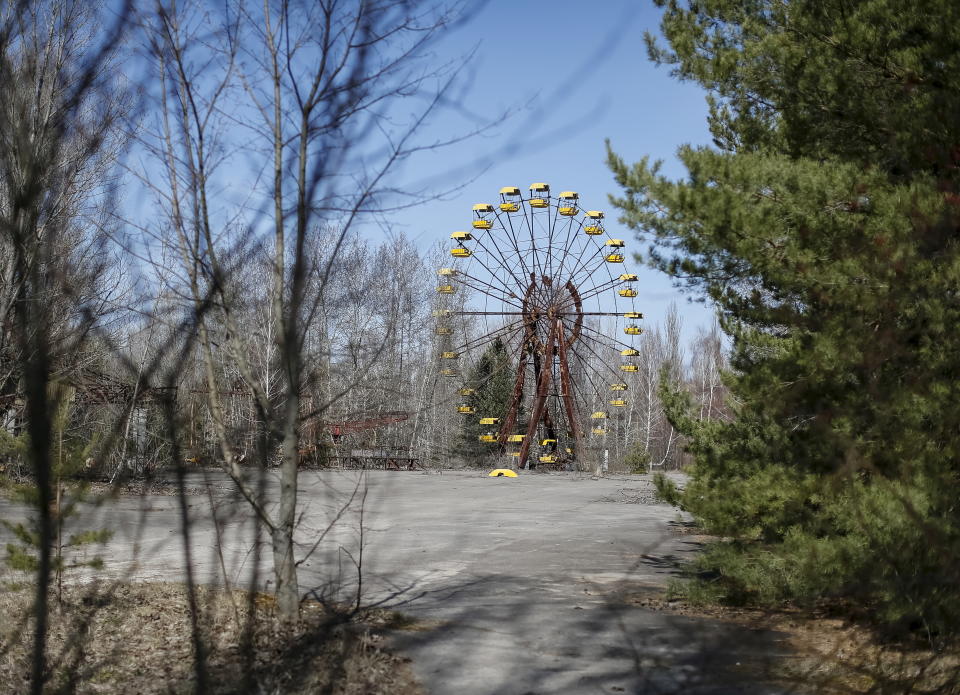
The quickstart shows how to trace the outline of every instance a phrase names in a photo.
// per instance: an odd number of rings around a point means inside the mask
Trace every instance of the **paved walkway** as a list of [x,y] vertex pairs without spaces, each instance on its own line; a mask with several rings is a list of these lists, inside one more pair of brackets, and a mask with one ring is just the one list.
[[[676,509],[652,502],[648,477],[626,476],[596,480],[572,474],[528,474],[515,478],[490,478],[478,473],[375,472],[304,473],[301,478],[300,552],[304,555],[323,537],[300,567],[301,590],[318,598],[345,600],[357,592],[356,562],[362,563],[362,600],[398,609],[418,620],[417,629],[394,632],[393,646],[410,657],[415,671],[430,693],[459,695],[585,693],[780,693],[764,684],[763,673],[785,653],[779,635],[637,607],[624,600],[644,591],[660,591],[676,573],[676,562],[690,558],[700,546],[677,531],[681,521]],[[114,528],[117,534],[108,549],[108,566],[117,576],[172,581],[183,578],[184,557],[178,497],[125,498],[94,511],[86,523]],[[248,586],[253,582],[269,590],[271,578],[269,548],[258,562],[248,510],[221,475],[212,475],[218,532],[211,521],[209,499],[205,494],[187,497],[192,524],[190,549],[197,582],[223,582],[223,568],[232,584]],[[195,475],[187,485],[199,488],[204,482]],[[225,551],[217,553],[218,534]],[[17,511],[7,506],[4,518]]]

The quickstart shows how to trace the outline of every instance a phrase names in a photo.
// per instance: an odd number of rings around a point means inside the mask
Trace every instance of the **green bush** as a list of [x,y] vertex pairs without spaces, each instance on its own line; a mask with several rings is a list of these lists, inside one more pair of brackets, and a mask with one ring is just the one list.
[[643,474],[649,472],[650,456],[649,452],[637,444],[630,451],[624,458],[624,463],[633,474]]
[[653,480],[656,492],[656,495],[659,500],[674,506],[682,507],[682,499],[681,492],[675,482],[662,473],[656,473]]

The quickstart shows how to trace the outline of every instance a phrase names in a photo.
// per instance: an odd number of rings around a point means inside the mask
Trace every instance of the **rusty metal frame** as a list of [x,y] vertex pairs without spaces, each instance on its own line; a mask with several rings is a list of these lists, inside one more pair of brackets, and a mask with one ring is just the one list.
[[[535,273],[530,273],[530,280],[523,301],[524,332],[510,404],[499,431],[498,448],[501,455],[505,453],[508,437],[514,430],[523,400],[528,366],[532,366],[535,388],[533,402],[525,434],[515,468],[529,468],[530,451],[539,427],[543,425],[548,438],[556,438],[556,424],[548,406],[551,391],[558,391],[569,437],[573,439],[574,459],[583,453],[582,434],[573,393],[568,358],[568,349],[581,337],[584,315],[581,295],[571,280],[563,285],[569,296],[564,306],[552,307],[545,313],[531,305],[541,282],[549,286],[549,278],[538,278]],[[542,341],[535,327],[545,320],[550,322]],[[572,320],[572,326],[565,330],[564,319]],[[555,366],[559,374],[559,384],[555,371]]]

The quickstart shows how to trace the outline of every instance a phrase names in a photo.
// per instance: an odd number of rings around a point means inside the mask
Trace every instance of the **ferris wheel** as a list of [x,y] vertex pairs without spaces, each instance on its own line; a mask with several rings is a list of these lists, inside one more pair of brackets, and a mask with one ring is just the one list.
[[[459,382],[457,412],[465,418],[476,418],[483,431],[478,437],[517,468],[583,465],[590,449],[602,448],[611,413],[628,405],[627,373],[639,371],[635,341],[642,332],[639,322],[643,317],[635,305],[637,275],[625,271],[624,241],[608,236],[602,211],[582,209],[576,191],[564,191],[554,198],[547,183],[533,183],[526,197],[518,186],[501,188],[499,204],[474,204],[471,229],[452,233],[451,265],[439,269],[437,324],[441,375]],[[480,405],[475,395],[485,384],[468,381],[472,366],[494,342],[503,355],[495,370],[508,373],[513,392],[494,406]],[[498,412],[478,412],[484,407]]]

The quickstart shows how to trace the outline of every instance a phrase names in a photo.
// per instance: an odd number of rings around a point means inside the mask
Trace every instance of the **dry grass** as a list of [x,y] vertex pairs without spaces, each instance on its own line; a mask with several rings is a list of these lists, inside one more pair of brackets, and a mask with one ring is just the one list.
[[[387,613],[340,614],[314,603],[304,604],[301,622],[287,629],[275,617],[272,597],[227,591],[198,586],[199,629],[205,654],[207,693],[327,693],[345,695],[374,694],[419,695],[421,691],[405,661],[381,648],[381,629],[396,626],[397,617]],[[195,666],[191,614],[184,585],[129,583],[73,586],[66,589],[63,604],[51,603],[49,690],[103,694],[195,693],[198,675]],[[6,585],[0,593],[0,693],[23,693],[29,690],[31,623],[28,619],[33,592],[25,585]]]
[[863,695],[869,693],[886,694],[915,693],[960,694],[960,647],[955,646],[934,650],[924,643],[913,641],[886,641],[867,625],[837,616],[836,610],[821,609],[810,611],[793,608],[770,610],[691,605],[681,600],[670,600],[644,592],[625,598],[628,604],[694,617],[701,617],[730,622],[753,629],[778,631],[785,636],[785,643],[797,654],[795,659],[778,661],[778,682],[789,692]]

